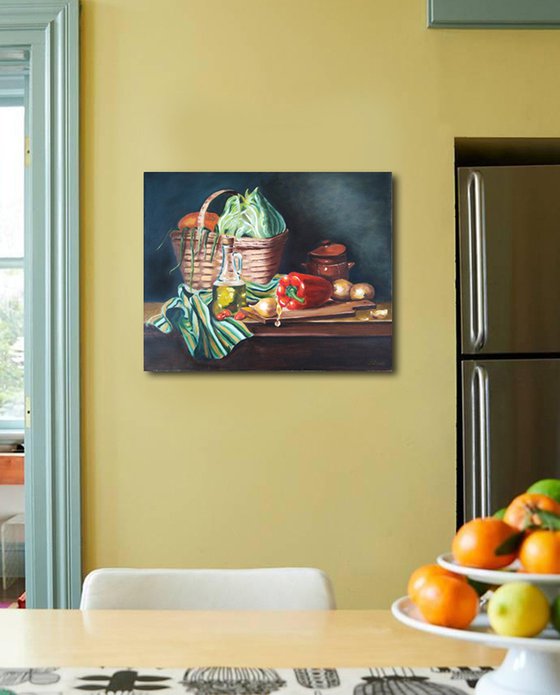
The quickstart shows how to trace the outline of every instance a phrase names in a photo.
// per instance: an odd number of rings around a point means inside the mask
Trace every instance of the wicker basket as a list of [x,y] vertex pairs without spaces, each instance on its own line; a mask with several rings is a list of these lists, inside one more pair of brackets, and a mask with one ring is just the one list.
[[[199,213],[196,229],[185,229],[173,232],[170,237],[184,283],[195,289],[207,289],[211,288],[220,271],[222,256],[219,242],[215,231],[203,232],[206,213],[211,202],[224,193],[237,194],[236,190],[224,189],[211,194],[205,201]],[[266,239],[245,237],[235,239],[233,250],[243,255],[242,275],[243,279],[263,284],[267,284],[278,271],[288,234],[287,228],[279,235]],[[201,241],[198,253],[193,254],[192,249],[196,249],[199,240]],[[212,260],[211,251],[216,243],[216,249]]]

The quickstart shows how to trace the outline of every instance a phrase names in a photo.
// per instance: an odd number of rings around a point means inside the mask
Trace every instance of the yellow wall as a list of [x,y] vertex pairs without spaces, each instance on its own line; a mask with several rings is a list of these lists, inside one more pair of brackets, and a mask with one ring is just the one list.
[[[560,33],[553,31],[426,31],[424,0],[82,0],[82,276],[84,571],[100,566],[210,566],[317,565],[328,571],[334,580],[340,607],[383,607],[404,591],[407,573],[448,547],[454,528],[455,487],[454,240],[453,137],[458,136],[558,136]],[[143,171],[223,170],[391,170],[395,178],[395,374],[153,375],[142,371]]]

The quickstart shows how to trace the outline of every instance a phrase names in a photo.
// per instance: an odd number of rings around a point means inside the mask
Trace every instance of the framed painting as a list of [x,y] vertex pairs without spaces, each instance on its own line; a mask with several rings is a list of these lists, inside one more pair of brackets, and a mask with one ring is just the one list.
[[144,370],[149,371],[231,371],[266,370],[391,371],[393,366],[392,227],[392,175],[386,172],[303,173],[239,172],[149,172],[144,174]]

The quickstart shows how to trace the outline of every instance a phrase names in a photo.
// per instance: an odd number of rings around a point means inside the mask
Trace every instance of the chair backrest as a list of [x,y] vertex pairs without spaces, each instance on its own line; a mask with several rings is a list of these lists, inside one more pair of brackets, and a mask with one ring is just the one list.
[[328,576],[320,570],[312,568],[269,568],[247,569],[160,569],[105,568],[92,571],[84,580],[80,609],[147,609],[226,610],[326,610],[335,608],[334,594]]

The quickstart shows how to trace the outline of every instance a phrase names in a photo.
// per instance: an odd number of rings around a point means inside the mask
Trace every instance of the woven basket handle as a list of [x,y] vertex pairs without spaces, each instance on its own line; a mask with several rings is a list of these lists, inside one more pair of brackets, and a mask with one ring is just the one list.
[[204,228],[205,224],[205,216],[209,206],[216,198],[223,194],[227,193],[238,194],[236,190],[230,189],[221,189],[211,194],[204,202],[199,212],[197,220],[197,233],[201,233]]

